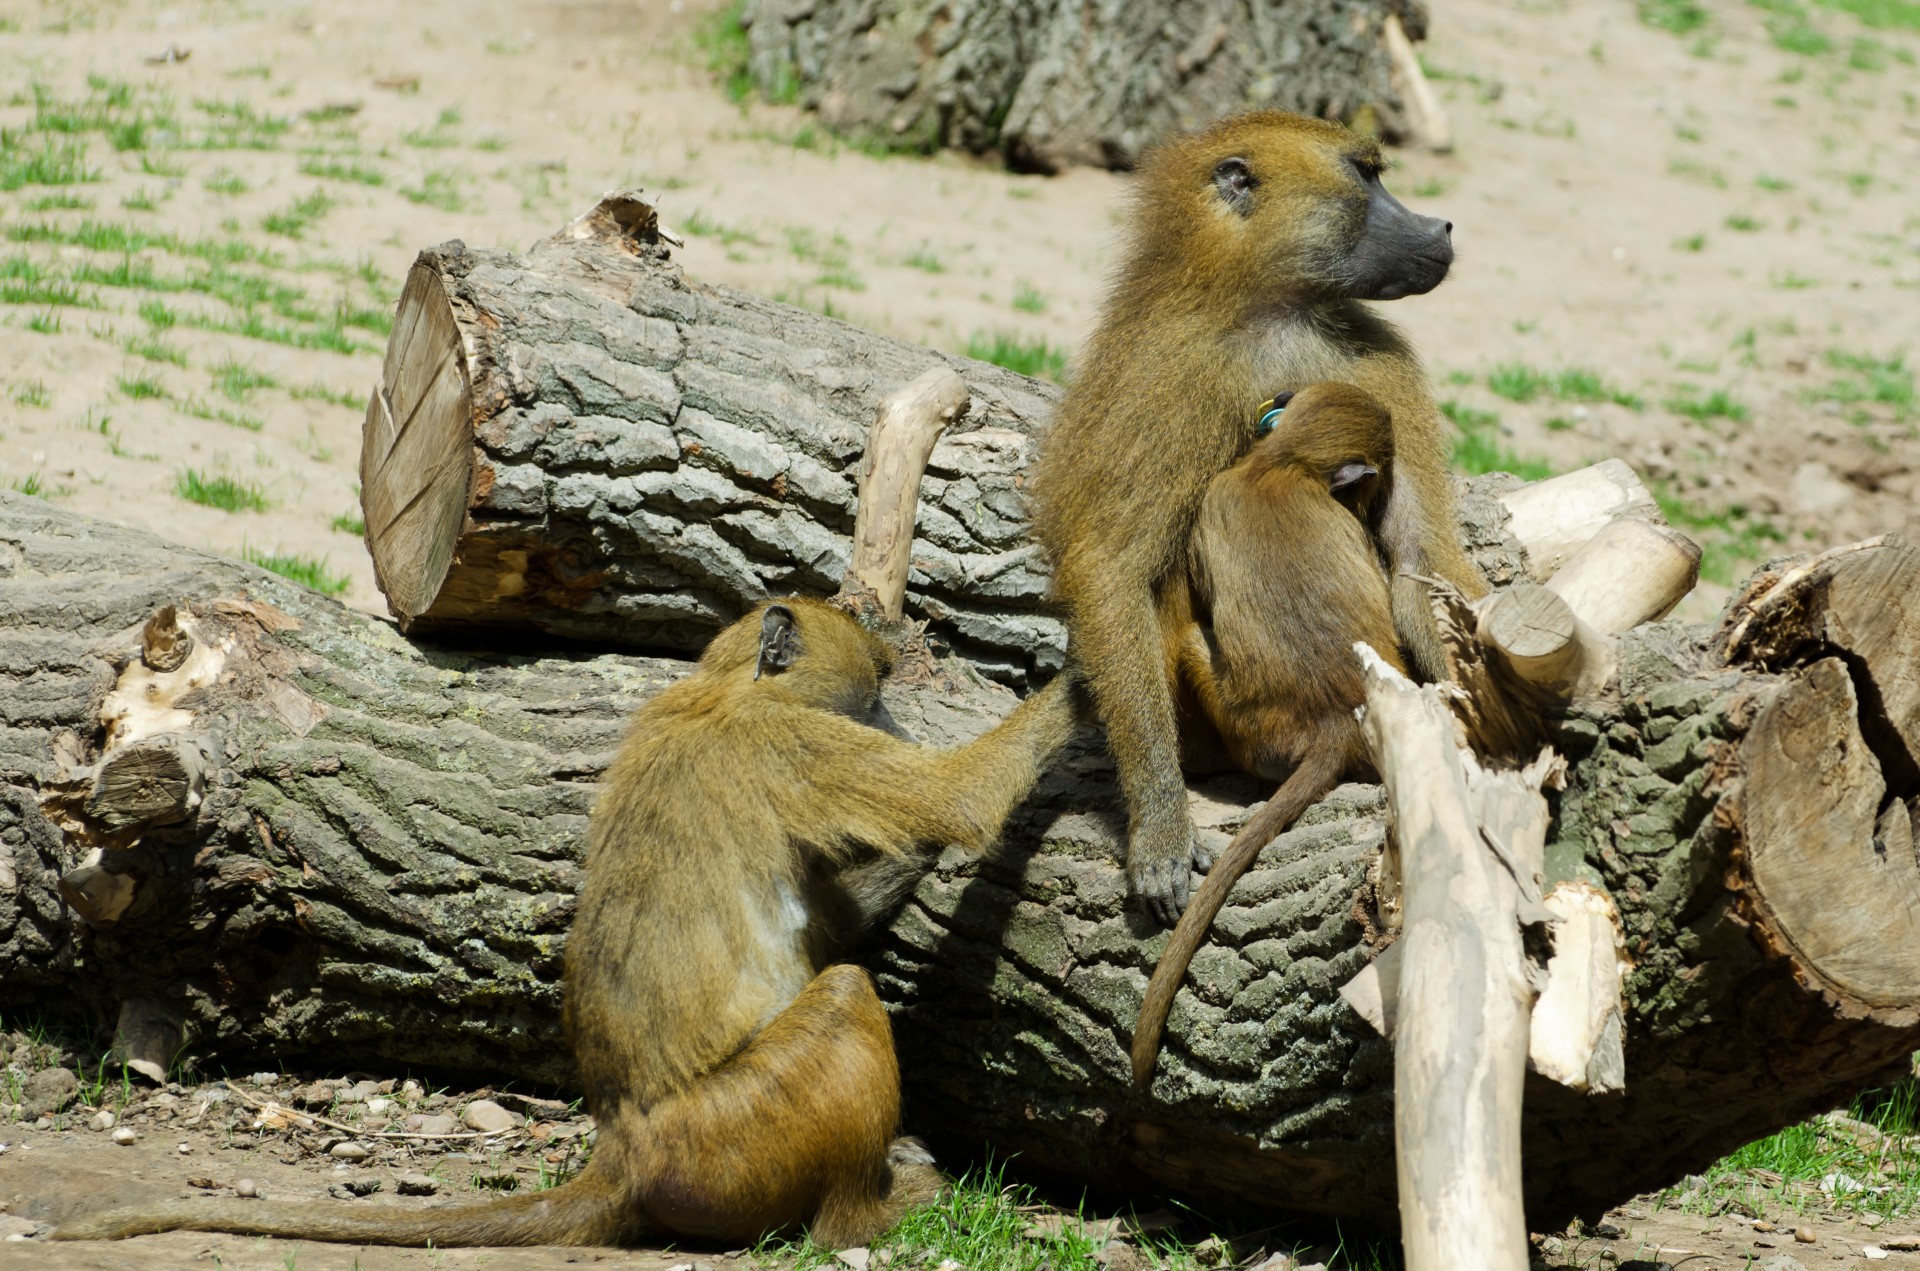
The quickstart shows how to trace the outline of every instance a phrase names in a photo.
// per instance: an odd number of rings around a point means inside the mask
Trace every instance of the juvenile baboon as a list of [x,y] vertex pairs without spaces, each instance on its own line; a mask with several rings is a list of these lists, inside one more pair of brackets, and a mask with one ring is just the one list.
[[1372,529],[1383,487],[1389,485],[1395,432],[1386,409],[1363,392],[1345,384],[1319,384],[1279,399],[1279,423],[1239,463],[1212,478],[1190,539],[1188,585],[1170,587],[1161,605],[1164,637],[1175,652],[1173,672],[1196,729],[1206,729],[1237,768],[1284,783],[1232,841],[1181,916],[1149,984],[1130,1052],[1136,1087],[1150,1082],[1168,1010],[1188,966],[1230,890],[1264,846],[1349,774],[1371,770],[1355,711],[1364,696],[1361,668],[1352,646],[1363,639],[1401,671],[1388,584]]
[[352,1242],[457,1245],[612,1244],[685,1235],[737,1243],[804,1225],[829,1248],[863,1244],[939,1187],[940,1176],[917,1141],[897,1138],[899,1078],[888,1020],[865,970],[835,960],[856,928],[890,909],[929,866],[939,843],[984,850],[1074,726],[1070,679],[1062,675],[972,744],[943,752],[891,735],[878,690],[892,662],[888,647],[832,605],[791,599],[763,607],[717,635],[690,677],[663,691],[638,713],[591,818],[585,884],[566,954],[564,1022],[598,1132],[594,1155],[578,1177],[550,1191],[443,1209],[187,1201],[111,1211],[61,1226],[57,1239],[114,1238],[181,1228]]
[[1379,147],[1335,124],[1280,112],[1256,112],[1223,121],[1150,151],[1136,176],[1129,236],[1101,323],[1081,354],[1071,386],[1040,449],[1033,486],[1036,532],[1053,558],[1055,591],[1065,607],[1071,649],[1103,718],[1130,814],[1128,870],[1132,888],[1161,920],[1172,922],[1186,901],[1190,863],[1203,866],[1187,811],[1163,641],[1154,616],[1162,591],[1185,577],[1185,548],[1210,481],[1252,446],[1258,404],[1275,393],[1326,380],[1350,382],[1385,404],[1393,418],[1395,462],[1376,528],[1390,570],[1395,628],[1414,665],[1430,679],[1443,669],[1423,590],[1404,574],[1439,575],[1475,598],[1486,586],[1458,542],[1441,420],[1417,357],[1402,336],[1361,302],[1424,293],[1442,281],[1452,260],[1449,222],[1412,214],[1382,188]]

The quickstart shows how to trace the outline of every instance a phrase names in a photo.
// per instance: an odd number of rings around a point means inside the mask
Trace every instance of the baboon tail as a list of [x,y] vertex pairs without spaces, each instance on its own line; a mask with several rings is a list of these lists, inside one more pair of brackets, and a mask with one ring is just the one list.
[[175,1230],[211,1231],[334,1242],[447,1247],[564,1245],[573,1246],[611,1245],[634,1241],[645,1231],[638,1207],[589,1163],[578,1177],[554,1189],[473,1204],[416,1209],[393,1206],[355,1206],[234,1200],[211,1201],[183,1200],[112,1209],[62,1224],[50,1236],[56,1240],[105,1240]]
[[1150,1084],[1172,1002],[1195,952],[1204,940],[1230,889],[1253,863],[1261,849],[1336,786],[1347,762],[1344,754],[1333,747],[1322,747],[1300,764],[1228,845],[1181,916],[1151,978],[1137,1022],[1131,1050],[1132,1076],[1136,1090],[1144,1091]]

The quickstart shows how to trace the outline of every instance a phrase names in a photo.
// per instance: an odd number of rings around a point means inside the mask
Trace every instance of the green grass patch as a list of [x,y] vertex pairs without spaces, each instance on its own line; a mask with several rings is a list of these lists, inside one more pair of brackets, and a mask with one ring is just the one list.
[[216,169],[203,180],[203,186],[210,192],[226,196],[236,196],[247,192],[251,188],[244,179],[226,168],[222,167]]
[[306,229],[334,206],[334,199],[324,191],[317,189],[285,208],[268,215],[262,221],[262,228],[269,232],[293,238],[300,238]]
[[1907,366],[1905,354],[1895,354],[1885,358],[1830,349],[1824,360],[1841,375],[1827,384],[1808,391],[1808,400],[1828,400],[1851,406],[1873,403],[1892,407],[1897,418],[1904,420],[1920,414],[1920,397],[1916,396],[1915,373]]
[[1044,312],[1047,306],[1045,299],[1039,291],[1027,283],[1021,282],[1016,285],[1014,296],[1011,303],[1014,309],[1024,312],[1036,314]]
[[357,537],[364,537],[365,525],[363,517],[357,512],[338,514],[330,520],[330,529]]
[[1787,179],[1767,174],[1761,174],[1755,178],[1754,184],[1759,188],[1773,192],[1780,192],[1791,191],[1794,187],[1794,183]]
[[902,263],[909,267],[931,274],[945,273],[946,266],[937,253],[929,246],[924,245],[903,258]]
[[402,196],[415,203],[431,206],[447,212],[461,211],[465,204],[465,198],[460,188],[458,175],[453,169],[435,169],[423,173],[419,186],[399,190]]
[[251,563],[325,595],[338,595],[346,590],[350,580],[343,574],[336,574],[327,568],[326,560],[291,554],[265,552],[248,545],[243,547],[243,558]]
[[143,187],[121,199],[121,206],[129,210],[150,212],[157,210],[158,204],[151,191]]
[[1509,472],[1528,480],[1541,480],[1556,474],[1557,469],[1543,460],[1523,457],[1504,444],[1501,438],[1499,418],[1496,413],[1449,400],[1440,403],[1439,410],[1455,425],[1450,450],[1450,461],[1455,470],[1472,476],[1492,472]]
[[16,478],[9,482],[10,488],[19,493],[33,497],[46,497],[48,488],[42,472],[37,471],[24,477]]
[[164,303],[158,300],[148,300],[140,304],[138,308],[139,316],[143,319],[156,331],[169,330],[178,323],[178,314]]
[[1640,20],[1647,25],[1676,34],[1689,34],[1706,26],[1710,20],[1708,10],[1697,0],[1639,0],[1637,10]]
[[9,191],[30,185],[57,186],[100,181],[101,171],[86,164],[86,142],[70,138],[42,137],[36,147],[12,132],[0,128],[0,191]]
[[302,157],[299,163],[299,170],[302,174],[322,179],[355,183],[372,187],[383,187],[387,179],[383,172],[356,159],[331,156],[318,152],[310,152]]
[[364,410],[367,404],[366,395],[350,391],[340,391],[318,382],[309,384],[290,386],[287,393],[295,400],[319,400],[340,407],[357,411]]
[[1020,374],[1064,383],[1067,371],[1067,352],[1042,338],[1028,339],[1007,331],[974,332],[968,339],[964,352],[967,357],[992,363]]
[[1675,239],[1672,245],[1677,250],[1695,253],[1703,251],[1707,241],[1705,233],[1696,233],[1696,234]]
[[1696,385],[1682,384],[1663,403],[1667,410],[1701,422],[1716,418],[1722,418],[1739,423],[1747,422],[1752,414],[1746,406],[1735,399],[1722,387],[1703,393]]
[[181,498],[194,503],[230,512],[267,510],[270,504],[264,493],[257,485],[238,481],[223,474],[209,475],[188,467],[177,474],[175,492]]
[[1920,3],[1915,0],[1818,0],[1823,7],[1849,13],[1866,25],[1878,29],[1896,29],[1920,32]]
[[65,191],[57,191],[49,194],[32,196],[22,199],[22,210],[38,212],[70,210],[92,210],[94,204],[91,199]]
[[166,390],[157,379],[147,373],[132,377],[124,376],[118,377],[116,383],[121,394],[131,400],[162,399],[166,398]]
[[229,357],[209,370],[215,388],[232,401],[244,403],[253,392],[261,388],[277,387],[277,382],[271,377]]
[[1699,181],[1717,188],[1726,188],[1728,183],[1724,173],[1696,160],[1685,158],[1676,158],[1669,161],[1668,168],[1669,173]]
[[1607,383],[1597,372],[1587,368],[1567,368],[1551,372],[1538,370],[1519,363],[1501,363],[1487,375],[1487,385],[1496,395],[1525,404],[1541,397],[1562,401],[1614,403],[1637,411],[1644,408],[1643,398]]
[[[63,324],[61,314],[55,310],[47,310],[30,315],[27,321],[28,329],[40,334],[51,335],[59,334]],[[5,292],[4,286],[0,286],[0,296],[4,296]]]
[[214,406],[198,398],[190,398],[183,401],[175,399],[172,404],[181,412],[195,418],[219,422],[248,431],[257,433],[264,430],[264,421],[255,416]]
[[280,138],[292,125],[287,117],[261,113],[242,98],[231,101],[205,100],[195,102],[195,107],[207,117],[204,128],[193,144],[202,149],[215,150],[250,149],[263,150],[277,148]]
[[457,108],[449,108],[441,111],[431,128],[410,130],[402,134],[402,141],[417,148],[439,149],[455,147],[459,141],[455,131],[462,122],[462,112]]
[[751,46],[744,20],[746,0],[734,0],[730,4],[709,13],[695,27],[692,39],[705,67],[721,84],[729,100],[738,103],[746,101],[753,93],[754,85],[750,68]]
[[21,405],[37,408],[45,408],[51,404],[51,393],[44,381],[36,380],[15,387],[11,395],[14,402]]
[[184,368],[188,365],[186,353],[168,344],[155,334],[128,338],[123,345],[127,352],[148,361],[170,363]]
[[1763,228],[1764,223],[1754,217],[1744,214],[1733,214],[1726,217],[1723,222],[1725,228],[1739,232],[1755,232]]
[[756,246],[765,246],[764,242],[755,234],[721,224],[697,208],[676,227],[691,235],[716,238],[725,246],[744,244]]

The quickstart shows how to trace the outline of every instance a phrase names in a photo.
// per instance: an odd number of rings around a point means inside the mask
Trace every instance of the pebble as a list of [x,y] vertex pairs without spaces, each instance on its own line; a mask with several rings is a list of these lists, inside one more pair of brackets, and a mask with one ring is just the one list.
[[0,1239],[13,1240],[24,1240],[32,1237],[38,1230],[38,1224],[30,1219],[11,1215],[0,1215]]
[[1806,1271],[1804,1265],[1792,1256],[1785,1254],[1777,1254],[1758,1264],[1756,1271]]
[[870,1249],[866,1247],[854,1247],[840,1250],[835,1253],[835,1260],[841,1265],[853,1271],[868,1271],[872,1258]]
[[415,1114],[406,1118],[406,1126],[412,1132],[431,1135],[442,1135],[456,1133],[459,1129],[459,1123],[453,1116],[444,1114]]
[[136,1142],[138,1137],[135,1131],[125,1126],[112,1131],[112,1141],[116,1144],[122,1146],[131,1146]]
[[113,1112],[102,1109],[91,1118],[88,1124],[90,1129],[96,1131],[104,1131],[112,1129],[117,1121]]
[[234,1190],[237,1197],[250,1199],[259,1197],[258,1184],[252,1178],[239,1178],[234,1185]]
[[183,1142],[178,1145],[177,1151],[181,1155],[186,1155],[191,1154],[192,1150],[191,1143]]
[[493,1100],[475,1100],[467,1106],[462,1117],[463,1123],[473,1130],[485,1133],[509,1130],[515,1126],[514,1115]]
[[438,1190],[439,1184],[437,1180],[428,1175],[416,1172],[407,1172],[399,1175],[396,1179],[396,1189],[399,1195],[432,1195]]
[[369,1116],[374,1118],[383,1119],[388,1115],[395,1105],[393,1100],[385,1097],[370,1099],[366,1105],[366,1111]]
[[400,1086],[400,1095],[408,1101],[416,1101],[424,1096],[424,1088],[417,1080],[408,1079]]
[[1771,1222],[1764,1220],[1757,1220],[1752,1223],[1752,1229],[1759,1232],[1766,1233],[1770,1233],[1778,1229]]
[[260,1072],[250,1076],[248,1080],[254,1085],[265,1088],[274,1086],[279,1081],[279,1074],[271,1072]]
[[1800,1226],[1794,1229],[1794,1237],[1797,1242],[1805,1244],[1812,1244],[1816,1242],[1816,1235],[1810,1227]]
[[38,1130],[49,1130],[53,1128],[54,1123],[51,1116],[42,1115],[35,1122],[34,1128]]
[[1878,1246],[1869,1244],[1862,1247],[1862,1256],[1869,1260],[1884,1260],[1890,1256],[1886,1250]]
[[364,1161],[372,1155],[371,1150],[360,1143],[349,1141],[336,1144],[329,1150],[329,1155],[335,1159],[353,1162]]

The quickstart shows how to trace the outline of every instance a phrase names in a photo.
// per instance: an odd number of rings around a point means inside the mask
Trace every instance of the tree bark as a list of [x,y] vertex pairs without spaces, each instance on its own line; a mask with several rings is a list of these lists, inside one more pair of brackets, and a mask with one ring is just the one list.
[[1420,0],[1286,0],[1249,4],[1212,0],[1179,4],[1067,3],[1062,0],[975,0],[961,6],[910,0],[759,0],[749,7],[752,75],[763,93],[776,100],[800,100],[838,131],[889,149],[928,151],[941,146],[1000,153],[1016,168],[1049,172],[1072,164],[1127,168],[1159,136],[1241,110],[1267,106],[1333,118],[1398,140],[1412,129],[1383,23],[1392,14],[1415,40],[1425,35],[1426,11]]
[[422,253],[405,283],[381,383],[371,396],[363,438],[362,495],[369,550],[392,610],[408,634],[497,640],[530,630],[608,645],[695,654],[718,629],[770,594],[831,592],[842,580],[852,547],[858,468],[880,399],[935,367],[951,367],[963,376],[972,402],[935,448],[921,488],[907,612],[992,677],[1017,684],[1061,666],[1066,637],[1058,619],[1042,610],[1048,576],[1018,495],[1030,451],[1058,391],[992,365],[940,354],[743,292],[689,283],[669,260],[652,208],[636,194],[615,195],[525,256],[449,243]]
[[[408,643],[388,625],[269,574],[0,491],[0,1009],[182,1029],[200,1062],[294,1061],[348,1068],[404,1063],[566,1083],[569,1065],[558,1025],[559,974],[593,785],[634,706],[687,669],[675,660],[605,654],[490,655]],[[1618,701],[1571,711],[1553,730],[1571,769],[1546,850],[1548,879],[1583,878],[1612,895],[1629,941],[1625,1093],[1591,1098],[1530,1078],[1524,1132],[1529,1219],[1539,1228],[1697,1170],[1734,1145],[1830,1105],[1902,1065],[1920,1042],[1920,876],[1911,817],[1920,785],[1920,625],[1906,614],[1920,594],[1920,555],[1894,540],[1759,582],[1715,646],[1707,629],[1653,623],[1620,637]],[[1267,850],[1231,896],[1175,1004],[1157,1081],[1146,1099],[1131,1096],[1125,1042],[1165,934],[1126,905],[1120,803],[1098,736],[1085,735],[1046,779],[988,861],[947,853],[868,954],[896,1023],[913,1128],[1125,1188],[1389,1219],[1395,1214],[1391,1050],[1336,994],[1382,944],[1370,878],[1386,831],[1380,790],[1347,784]],[[889,688],[894,715],[934,744],[972,736],[1012,705],[1011,694],[953,664],[963,688]],[[196,780],[101,781],[107,739],[207,757]],[[1262,791],[1241,780],[1197,784],[1195,816],[1211,835],[1237,827]],[[1477,537],[1490,532],[1478,516],[1506,479],[1482,483],[1464,503]],[[1497,574],[1512,550],[1481,554]]]

